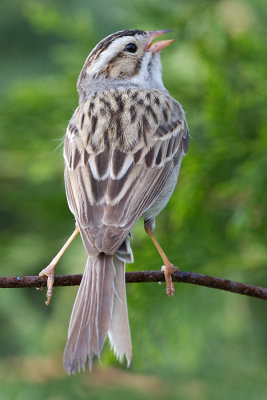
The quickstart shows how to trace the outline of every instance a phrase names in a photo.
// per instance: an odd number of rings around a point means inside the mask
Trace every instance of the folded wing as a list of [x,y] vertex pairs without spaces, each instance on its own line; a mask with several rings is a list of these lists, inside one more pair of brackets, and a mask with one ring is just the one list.
[[69,206],[75,217],[80,230],[85,247],[90,255],[95,255],[101,252],[113,255],[129,233],[135,223],[156,201],[175,168],[179,168],[182,157],[188,150],[189,138],[183,111],[179,103],[166,93],[158,91],[130,89],[126,91],[106,91],[101,94],[92,95],[89,99],[78,107],[68,126],[64,147],[65,171],[65,181],[67,197]]

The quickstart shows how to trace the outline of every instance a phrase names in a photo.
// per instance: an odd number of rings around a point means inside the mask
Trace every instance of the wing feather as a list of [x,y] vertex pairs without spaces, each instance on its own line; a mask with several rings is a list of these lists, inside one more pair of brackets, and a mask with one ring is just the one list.
[[[149,210],[156,203],[173,175],[177,176],[182,157],[188,150],[189,138],[183,110],[179,103],[166,93],[158,91],[138,90],[129,89],[121,97],[108,90],[97,96],[93,96],[79,106],[72,118],[67,129],[64,147],[66,193],[69,206],[75,217],[81,232],[83,240],[89,254],[95,254],[102,252],[109,254],[114,254],[128,234],[137,220]],[[123,100],[123,113],[121,110]]]

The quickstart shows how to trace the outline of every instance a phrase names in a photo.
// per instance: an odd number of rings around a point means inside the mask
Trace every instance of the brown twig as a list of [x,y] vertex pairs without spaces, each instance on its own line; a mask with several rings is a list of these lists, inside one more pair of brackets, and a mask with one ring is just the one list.
[[[238,282],[190,272],[178,271],[171,276],[174,282],[181,282],[194,284],[227,291],[263,299],[267,299],[267,288],[245,284]],[[18,288],[33,287],[40,288],[46,286],[46,278],[37,276],[23,276],[21,277],[0,277],[0,288]],[[160,271],[135,271],[135,272],[126,272],[126,282],[129,283],[154,282],[164,282],[164,273]],[[55,277],[54,286],[68,286],[79,285],[82,277],[82,275],[56,275]]]

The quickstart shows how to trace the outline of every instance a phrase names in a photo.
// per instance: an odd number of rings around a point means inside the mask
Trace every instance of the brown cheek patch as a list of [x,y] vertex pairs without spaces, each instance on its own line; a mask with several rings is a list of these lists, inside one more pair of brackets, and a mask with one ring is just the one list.
[[119,53],[112,59],[108,63],[104,69],[99,72],[98,76],[101,76],[107,79],[110,78],[116,79],[120,78],[121,79],[125,79],[137,75],[141,67],[141,61],[138,59],[129,56],[124,53]]

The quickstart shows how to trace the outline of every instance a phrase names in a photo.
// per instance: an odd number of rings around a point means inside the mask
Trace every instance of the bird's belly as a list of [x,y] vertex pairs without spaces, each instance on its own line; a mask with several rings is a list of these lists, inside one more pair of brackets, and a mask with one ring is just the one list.
[[146,211],[144,212],[143,216],[145,220],[151,219],[156,217],[167,204],[172,194],[177,183],[179,173],[180,165],[182,160],[182,156],[178,164],[173,171],[171,175],[167,181],[159,195]]

